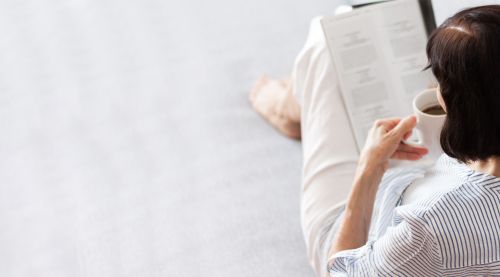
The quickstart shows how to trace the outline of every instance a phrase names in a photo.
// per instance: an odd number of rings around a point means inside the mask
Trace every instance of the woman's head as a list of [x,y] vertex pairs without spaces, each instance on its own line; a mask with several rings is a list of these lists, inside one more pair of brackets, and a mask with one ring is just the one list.
[[441,135],[441,145],[445,153],[464,162],[480,160],[485,160],[491,157],[500,156],[500,5],[491,5],[467,9],[460,12],[448,19],[438,28],[431,35],[427,45],[427,54],[429,61],[429,66],[438,81],[442,99],[446,107],[447,117]]

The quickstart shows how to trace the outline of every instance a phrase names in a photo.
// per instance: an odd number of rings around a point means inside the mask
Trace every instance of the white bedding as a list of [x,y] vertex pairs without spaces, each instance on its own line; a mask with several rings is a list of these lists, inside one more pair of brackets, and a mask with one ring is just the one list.
[[285,77],[296,53],[304,41],[310,18],[319,14],[326,14],[344,1],[264,1],[223,0],[190,2],[152,0],[130,1],[104,0],[98,1],[72,0],[25,1],[8,0],[0,2],[0,276],[311,276],[300,230],[298,205],[300,174],[300,144],[281,137],[249,108],[246,91],[260,72],[269,72],[275,77]]
[[[185,3],[155,0],[140,1],[82,0],[18,1],[0,1],[0,276],[277,276],[305,276],[309,274],[299,223],[298,204],[298,188],[300,180],[300,145],[281,137],[250,109],[246,92],[259,71],[286,72],[305,35],[308,20],[319,10],[304,9],[299,17],[292,12],[285,13],[275,31],[264,30],[285,1],[272,4],[228,1]],[[290,46],[263,44],[294,17],[301,18],[296,24],[302,32],[285,34]],[[240,14],[250,10],[248,22],[239,22]],[[253,15],[265,7],[271,9],[258,18]],[[279,60],[270,62],[269,55]]]

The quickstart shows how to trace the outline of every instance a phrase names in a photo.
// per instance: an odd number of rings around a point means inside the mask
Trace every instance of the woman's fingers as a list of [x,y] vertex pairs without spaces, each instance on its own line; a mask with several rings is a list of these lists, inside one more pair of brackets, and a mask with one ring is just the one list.
[[409,132],[416,126],[416,117],[412,115],[413,116],[409,116],[401,120],[391,131],[393,132],[397,135],[401,137],[403,137]]
[[406,133],[403,138],[405,140],[406,140],[412,135],[412,131],[411,131],[407,133]]
[[418,160],[422,158],[423,156],[423,154],[416,153],[412,152],[396,151],[392,156],[391,158],[393,159],[402,160]]
[[361,154],[362,158],[366,157],[367,162],[378,164],[384,163],[390,159],[418,160],[429,151],[426,148],[414,145],[408,144],[402,142],[410,136],[412,130],[416,125],[416,120],[415,116],[409,116],[403,119],[397,118],[389,118],[377,120],[371,128]]
[[406,152],[415,153],[423,155],[427,154],[429,152],[427,148],[420,146],[416,145],[412,145],[401,142],[396,151],[401,151]]
[[411,145],[403,143],[401,143],[391,157],[392,159],[407,160],[417,160],[421,158],[429,152],[427,148],[416,145]]
[[401,118],[393,117],[395,118],[390,118],[380,119],[376,121],[374,125],[377,126],[384,127],[384,130],[387,132],[391,131],[391,130],[399,124],[401,120]]

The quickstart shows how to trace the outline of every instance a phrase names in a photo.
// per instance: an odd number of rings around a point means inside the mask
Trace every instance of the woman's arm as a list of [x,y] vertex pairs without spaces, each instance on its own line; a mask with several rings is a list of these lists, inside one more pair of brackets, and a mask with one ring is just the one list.
[[330,259],[339,251],[361,247],[366,243],[371,220],[375,197],[382,177],[388,166],[389,159],[418,160],[429,151],[425,148],[406,144],[401,142],[408,137],[416,124],[415,116],[411,116],[403,119],[389,119],[379,120],[375,123],[370,131],[364,147],[361,153],[356,172],[353,186],[348,199],[345,212],[339,229],[333,242],[330,252]]

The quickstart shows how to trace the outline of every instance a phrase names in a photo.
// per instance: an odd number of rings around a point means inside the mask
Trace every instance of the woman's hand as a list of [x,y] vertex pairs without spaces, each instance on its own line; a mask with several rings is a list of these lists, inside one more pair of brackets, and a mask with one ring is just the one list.
[[369,133],[367,140],[361,154],[354,181],[346,206],[343,219],[330,250],[330,260],[333,259],[335,254],[342,250],[358,248],[366,243],[368,235],[375,198],[381,178],[387,168],[389,159],[418,160],[424,155],[428,153],[428,149],[418,146],[410,145],[402,142],[410,136],[412,130],[416,124],[416,118],[413,116],[402,119],[384,119],[376,121]]
[[361,153],[358,168],[363,171],[367,171],[380,178],[387,168],[389,159],[412,160],[418,160],[429,152],[426,148],[416,145],[410,145],[402,142],[411,135],[412,130],[416,125],[416,120],[415,116],[410,116],[402,119],[397,118],[377,120],[371,129],[364,147]]

